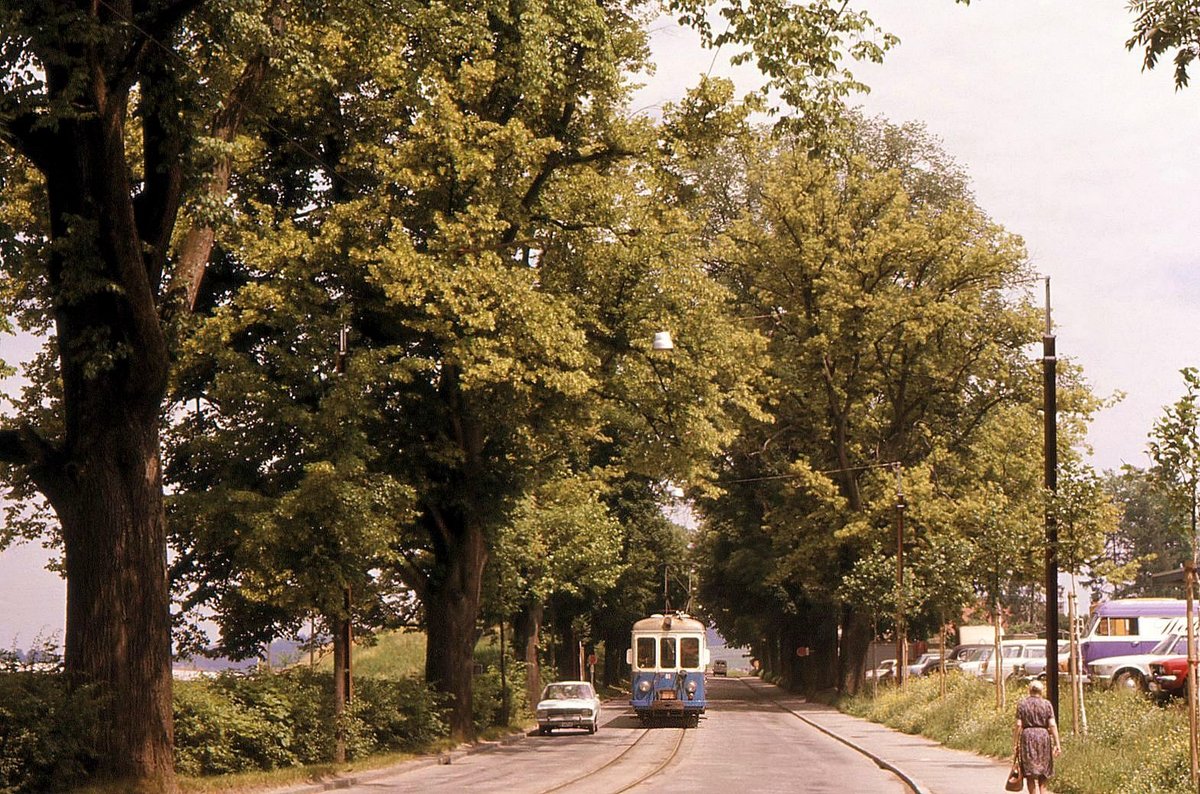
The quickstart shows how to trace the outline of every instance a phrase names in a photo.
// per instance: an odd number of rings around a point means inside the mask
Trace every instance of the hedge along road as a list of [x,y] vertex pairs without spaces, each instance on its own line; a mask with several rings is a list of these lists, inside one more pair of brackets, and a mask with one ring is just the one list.
[[593,736],[584,731],[562,730],[547,736],[530,735],[522,740],[488,751],[453,756],[450,764],[410,763],[362,776],[342,791],[379,794],[383,792],[503,792],[507,794],[547,794],[556,790],[602,794],[625,792],[855,792],[859,794],[900,794],[914,790],[897,775],[877,765],[870,757],[827,734],[781,705],[782,691],[756,680],[708,678],[710,707],[697,729],[683,729],[675,726],[643,727],[623,700],[605,702],[601,729]]

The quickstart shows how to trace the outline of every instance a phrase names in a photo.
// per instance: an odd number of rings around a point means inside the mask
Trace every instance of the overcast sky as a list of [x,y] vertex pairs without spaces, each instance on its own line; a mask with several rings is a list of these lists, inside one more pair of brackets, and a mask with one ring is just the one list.
[[[1176,93],[1169,68],[1142,73],[1139,54],[1124,50],[1133,23],[1124,0],[976,0],[967,8],[948,0],[855,0],[902,41],[881,66],[860,66],[856,74],[874,90],[860,101],[866,111],[897,122],[922,121],[970,175],[978,202],[996,221],[1024,237],[1035,269],[1051,277],[1058,352],[1079,364],[1100,395],[1125,392],[1125,400],[1098,417],[1091,434],[1095,465],[1106,470],[1128,463],[1144,467],[1146,434],[1163,407],[1182,395],[1181,367],[1200,366],[1200,334],[1193,309],[1200,305],[1200,199],[1200,159],[1194,155],[1200,132],[1200,72],[1195,87]],[[41,630],[62,632],[64,587],[57,577],[41,571],[46,554],[29,546],[0,553],[0,646],[25,645]],[[639,107],[677,99],[713,61],[711,53],[700,53],[684,33],[660,25],[653,41],[661,69],[640,95]],[[12,341],[0,339],[0,358],[12,354]],[[718,56],[713,73],[723,70]]]
[[[1192,310],[1200,304],[1200,199],[1200,161],[1193,152],[1200,135],[1200,85],[1176,93],[1169,68],[1142,73],[1140,54],[1124,49],[1133,22],[1123,0],[975,0],[968,8],[948,0],[862,0],[879,24],[902,39],[881,66],[859,64],[854,73],[873,90],[857,101],[869,115],[881,114],[894,122],[922,121],[969,174],[978,203],[996,220],[1025,239],[1034,269],[1050,278],[1058,354],[1079,364],[1099,395],[1126,394],[1123,402],[1101,414],[1092,428],[1093,464],[1102,469],[1116,469],[1123,463],[1145,466],[1145,437],[1162,408],[1182,395],[1181,368],[1200,364],[1198,327]],[[663,27],[657,34],[657,51],[691,54],[663,65],[643,93],[647,106],[673,98],[680,80],[708,70],[712,57],[692,51],[687,34]],[[712,72],[722,72],[720,57]]]

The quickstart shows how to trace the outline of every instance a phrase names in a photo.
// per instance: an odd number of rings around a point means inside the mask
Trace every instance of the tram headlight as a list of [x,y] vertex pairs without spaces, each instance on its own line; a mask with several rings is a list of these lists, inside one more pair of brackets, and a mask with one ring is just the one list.
[[697,685],[696,681],[689,681],[686,686],[686,691],[689,695],[693,695],[697,689]]
[[644,694],[649,692],[651,688],[651,684],[649,680],[644,679],[638,683],[638,691]]

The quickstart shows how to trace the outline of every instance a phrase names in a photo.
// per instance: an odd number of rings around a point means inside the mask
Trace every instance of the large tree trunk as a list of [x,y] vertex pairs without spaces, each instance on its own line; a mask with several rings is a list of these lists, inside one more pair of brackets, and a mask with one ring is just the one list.
[[62,524],[67,582],[65,664],[71,685],[99,685],[101,777],[125,782],[129,791],[174,791],[170,632],[164,520],[158,451],[157,413],[96,427],[80,441],[80,455],[71,462],[51,501]]
[[777,676],[781,674],[780,651],[780,631],[777,626],[772,628],[772,633],[768,636],[765,649],[766,653],[766,658],[764,662],[764,666],[771,674]]
[[542,686],[538,651],[540,640],[541,627],[544,614],[544,606],[541,602],[522,607],[514,621],[514,643],[518,656],[525,664],[526,674],[525,684],[528,701],[531,707],[537,703],[540,697]]
[[117,780],[128,791],[174,791],[169,594],[166,572],[166,539],[159,446],[160,413],[167,381],[168,356],[155,301],[158,251],[139,231],[123,148],[125,95],[98,95],[94,117],[59,124],[56,140],[74,156],[49,157],[34,144],[34,158],[45,175],[53,246],[47,271],[56,296],[55,317],[61,369],[63,430],[60,443],[27,441],[26,470],[57,512],[62,528],[67,586],[65,665],[71,684],[95,686],[100,697],[99,778]]
[[843,609],[841,643],[838,670],[840,680],[839,687],[842,694],[857,694],[864,683],[864,670],[867,656],[874,633],[870,615],[862,610],[855,610],[848,606]]
[[602,640],[605,648],[602,682],[607,687],[629,687],[629,676],[625,653],[630,645],[630,635],[628,629],[622,630],[614,628],[609,628],[603,632]]
[[456,527],[442,526],[444,539],[451,541],[449,552],[438,560],[437,569],[429,579],[424,601],[427,629],[426,680],[453,699],[450,723],[451,737],[458,741],[466,741],[474,737],[472,705],[473,687],[473,657],[484,567],[487,557],[484,533],[480,527],[467,520]]
[[801,683],[799,665],[799,658],[796,654],[796,650],[801,644],[798,640],[798,634],[796,621],[786,621],[780,627],[779,633],[780,647],[780,666],[779,673],[781,686],[791,691],[799,690]]
[[[0,460],[22,467],[53,507],[61,523],[67,583],[66,670],[71,683],[96,687],[103,726],[98,774],[128,791],[174,791],[171,709],[170,603],[166,572],[166,540],[158,435],[170,361],[158,302],[183,192],[186,134],[181,126],[185,93],[178,56],[165,48],[198,1],[171,3],[66,4],[93,18],[65,26],[58,11],[24,18],[41,33],[14,32],[14,41],[32,42],[29,53],[43,71],[45,108],[9,106],[0,124],[3,139],[30,160],[45,178],[50,240],[44,271],[48,310],[53,312],[60,360],[61,426],[41,435],[34,427],[0,430]],[[266,72],[266,52],[253,58],[211,131],[226,141],[233,140]],[[126,149],[131,87],[138,86],[138,117],[142,129],[133,158]],[[188,278],[197,282],[207,262],[211,241],[190,247]],[[230,175],[219,168],[209,191],[219,199]]]
[[838,688],[839,679],[837,674],[839,657],[838,638],[838,616],[836,607],[826,604],[809,606],[802,614],[797,646],[808,648],[808,655],[802,658],[797,657],[797,689],[809,695]]
[[560,613],[564,610],[557,610],[553,624],[558,641],[554,644],[553,657],[556,670],[556,675],[559,680],[576,680],[579,672],[579,655],[578,640],[569,620]]

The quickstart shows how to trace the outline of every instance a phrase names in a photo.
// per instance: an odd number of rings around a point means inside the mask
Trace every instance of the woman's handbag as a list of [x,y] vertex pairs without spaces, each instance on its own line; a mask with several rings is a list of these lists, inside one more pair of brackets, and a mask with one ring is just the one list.
[[1022,790],[1023,784],[1019,756],[1015,754],[1013,760],[1013,764],[1005,784],[1005,790],[1008,791],[1018,792]]

